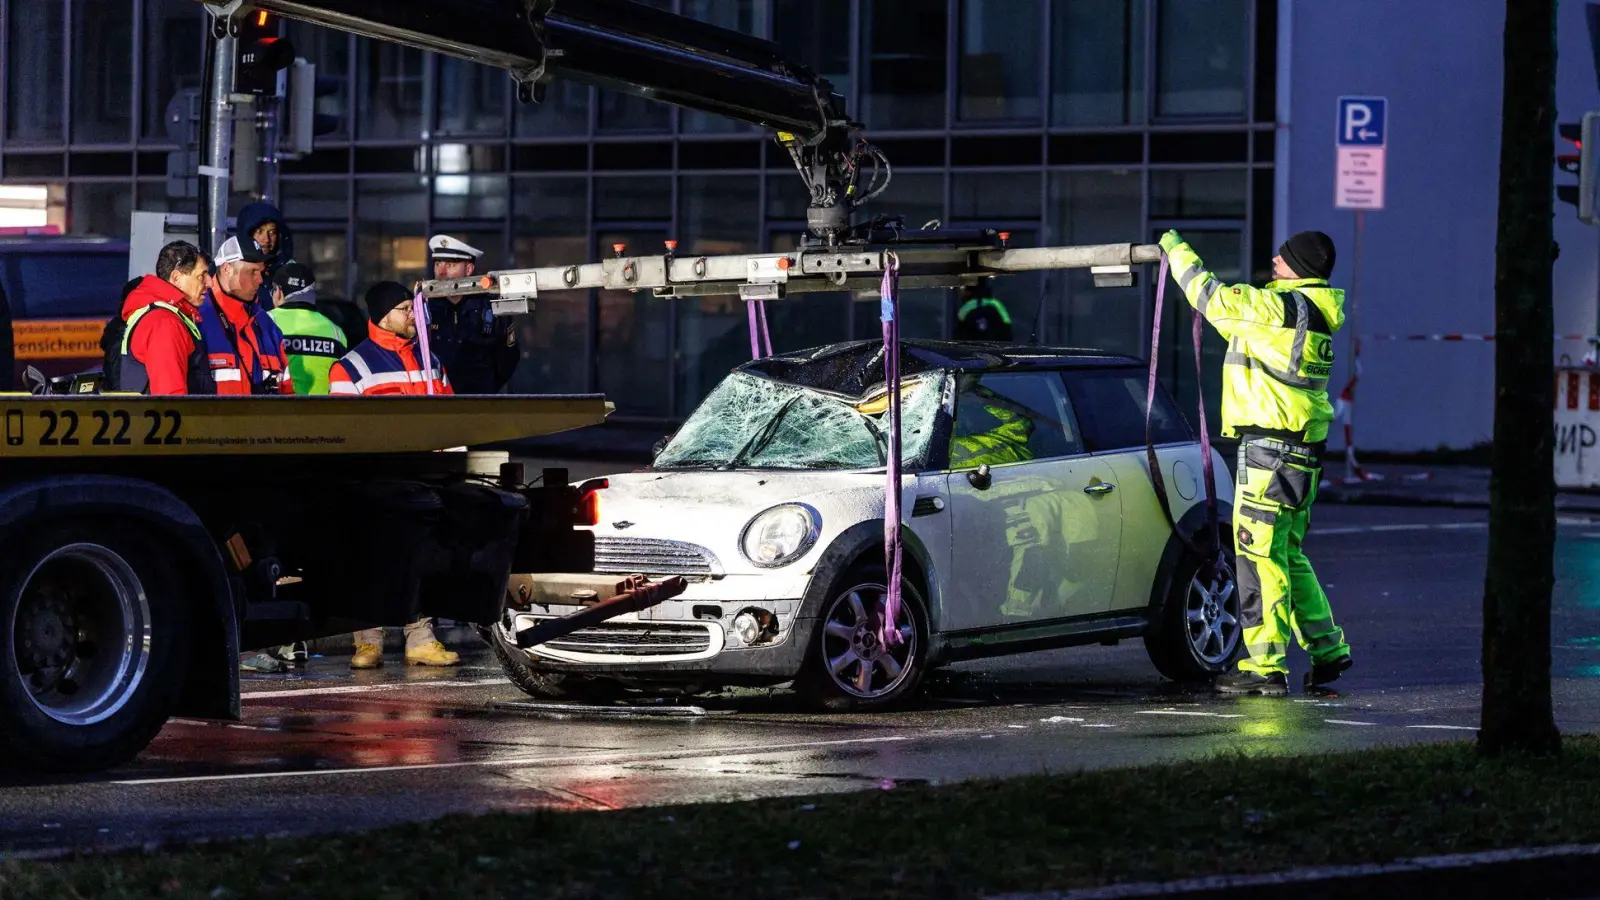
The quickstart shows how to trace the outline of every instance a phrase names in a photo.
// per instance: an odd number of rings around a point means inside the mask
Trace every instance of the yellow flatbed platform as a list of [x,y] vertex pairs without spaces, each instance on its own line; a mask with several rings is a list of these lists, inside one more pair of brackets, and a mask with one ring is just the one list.
[[602,423],[614,407],[600,395],[514,395],[427,397],[155,397],[113,394],[44,396],[0,394],[5,429],[0,459],[155,456],[333,454],[373,454],[433,451],[541,436]]

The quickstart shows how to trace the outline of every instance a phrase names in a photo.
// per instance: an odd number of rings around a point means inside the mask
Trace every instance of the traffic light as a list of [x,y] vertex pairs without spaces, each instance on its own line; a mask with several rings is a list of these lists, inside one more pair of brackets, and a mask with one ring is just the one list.
[[238,20],[234,88],[234,92],[243,94],[276,95],[278,91],[278,72],[290,66],[295,59],[294,50],[289,41],[281,36],[282,24],[278,17],[263,10],[249,10],[242,13]]
[[1556,163],[1561,170],[1579,177],[1578,185],[1557,185],[1557,196],[1561,201],[1577,206],[1579,220],[1589,225],[1600,225],[1600,112],[1587,112],[1580,123],[1563,123],[1559,125],[1560,138],[1572,144],[1569,152],[1557,154]]
[[335,132],[341,123],[341,116],[316,113],[316,105],[321,97],[336,95],[342,85],[341,78],[317,76],[315,65],[303,59],[295,59],[289,74],[287,96],[283,106],[285,119],[280,151],[285,158],[298,159],[314,151],[314,137]]

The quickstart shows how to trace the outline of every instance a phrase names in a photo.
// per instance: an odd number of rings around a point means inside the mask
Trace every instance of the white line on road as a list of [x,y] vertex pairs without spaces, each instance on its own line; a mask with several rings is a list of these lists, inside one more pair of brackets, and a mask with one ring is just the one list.
[[1374,532],[1393,532],[1431,530],[1434,526],[1427,524],[1394,524],[1392,525],[1378,525],[1368,526],[1368,530]]
[[1480,730],[1474,726],[1436,725],[1407,725],[1406,728],[1415,729],[1450,730],[1471,731],[1475,732]]
[[429,688],[462,687],[509,684],[509,680],[501,677],[472,680],[423,680],[365,685],[349,685],[314,688],[241,692],[241,699],[246,700],[321,695],[365,693],[411,688]]
[[1325,723],[1338,725],[1359,726],[1377,726],[1379,723],[1348,720],[1324,719]]
[[[369,774],[393,772],[488,767],[612,763],[634,761],[654,762],[687,758],[748,755],[851,745],[903,742],[913,739],[909,734],[877,737],[794,743],[790,744],[717,747],[698,750],[642,755],[634,751],[609,751],[600,753],[536,757],[523,757],[440,763],[310,770],[302,770],[118,780],[109,783],[121,785],[149,785],[353,774]],[[915,737],[951,737],[972,733],[963,729],[920,734]]]
[[1210,712],[1196,711],[1161,710],[1139,710],[1138,714],[1199,717],[1210,717],[1230,719],[1235,718],[1244,718],[1243,714],[1226,714]]

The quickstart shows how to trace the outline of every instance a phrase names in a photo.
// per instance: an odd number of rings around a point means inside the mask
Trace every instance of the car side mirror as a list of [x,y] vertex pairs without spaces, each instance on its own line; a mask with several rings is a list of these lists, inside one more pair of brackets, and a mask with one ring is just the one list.
[[972,470],[967,473],[967,477],[970,484],[976,489],[981,490],[985,490],[989,488],[992,482],[991,471],[989,465],[983,463],[976,470]]

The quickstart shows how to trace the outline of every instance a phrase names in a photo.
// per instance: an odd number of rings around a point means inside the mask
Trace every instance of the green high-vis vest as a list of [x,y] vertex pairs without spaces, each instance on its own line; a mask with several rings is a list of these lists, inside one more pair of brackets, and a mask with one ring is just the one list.
[[292,304],[271,310],[269,316],[284,334],[284,345],[296,393],[302,395],[329,394],[329,373],[333,364],[348,352],[343,331],[328,318],[311,307],[303,304]]

